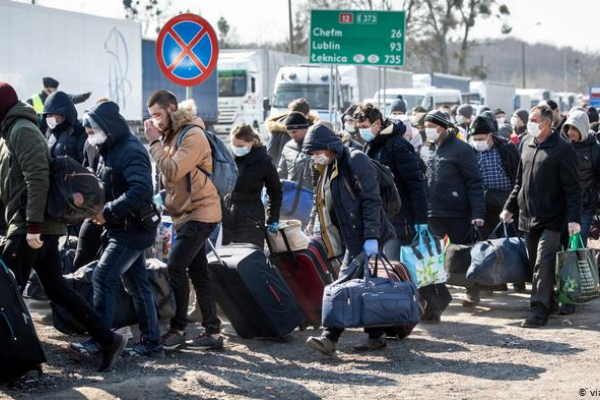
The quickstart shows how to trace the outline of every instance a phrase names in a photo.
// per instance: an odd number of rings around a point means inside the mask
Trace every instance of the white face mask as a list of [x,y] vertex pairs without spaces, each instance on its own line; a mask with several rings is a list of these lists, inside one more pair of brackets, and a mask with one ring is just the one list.
[[312,158],[315,163],[321,165],[327,165],[331,163],[328,156],[324,154],[319,154],[317,155],[313,155]]
[[501,117],[497,118],[497,121],[498,125],[503,125],[505,123],[506,119],[506,117]]
[[232,147],[232,151],[236,157],[243,157],[250,153],[250,149],[248,147],[244,146],[240,147],[234,146]]
[[456,118],[456,123],[459,125],[463,125],[466,121],[465,117],[461,115],[457,115]]
[[344,124],[344,128],[348,133],[352,133],[356,132],[356,126],[354,124],[350,123],[346,123]]
[[519,118],[517,116],[513,116],[511,119],[511,125],[514,129],[518,128],[518,126]]
[[46,119],[46,123],[48,127],[49,127],[52,131],[58,124],[55,117],[47,117]]
[[489,148],[488,142],[486,141],[479,141],[471,140],[470,143],[473,148],[477,151],[482,152],[487,151]]
[[92,135],[88,135],[88,139],[87,140],[89,144],[95,146],[99,146],[103,144],[107,139],[107,135],[102,131],[97,131]]
[[535,138],[537,138],[540,134],[541,132],[539,127],[539,123],[532,122],[528,122],[527,126],[527,130],[529,134],[530,134]]
[[425,128],[425,132],[426,134],[427,140],[432,141],[434,142],[438,140],[440,135],[437,130],[437,128]]

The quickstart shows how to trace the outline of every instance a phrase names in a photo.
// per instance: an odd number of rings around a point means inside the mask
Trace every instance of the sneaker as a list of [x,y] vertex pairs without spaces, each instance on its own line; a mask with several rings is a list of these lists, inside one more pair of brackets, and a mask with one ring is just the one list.
[[224,345],[223,337],[220,334],[216,339],[212,334],[202,333],[192,340],[186,342],[187,348],[194,350],[214,350],[223,349]]
[[515,294],[516,293],[525,293],[527,292],[525,283],[515,283],[513,286]]
[[480,303],[480,296],[479,291],[472,291],[466,293],[466,300],[464,300],[462,304],[464,308],[465,307],[474,307]]
[[79,355],[86,356],[94,356],[92,357],[100,356],[102,352],[99,344],[95,340],[90,339],[90,340],[82,342],[78,342],[70,343],[69,350],[70,350]]
[[127,339],[123,336],[114,333],[112,343],[106,347],[101,349],[102,357],[102,361],[98,369],[98,372],[107,372],[111,370],[114,366],[119,357],[123,351],[127,343]]
[[165,356],[164,349],[160,343],[153,343],[146,341],[143,338],[141,341],[135,344],[131,347],[127,348],[123,351],[123,356],[138,356],[154,358],[164,358]]
[[571,315],[575,313],[576,311],[575,306],[571,304],[561,304],[559,307],[558,311],[558,315]]
[[363,352],[374,351],[386,347],[386,336],[385,334],[377,338],[368,338],[367,340],[360,344],[352,347],[355,351],[359,352]]
[[309,337],[307,340],[307,346],[312,349],[320,352],[325,355],[330,356],[335,355],[336,349],[336,343],[326,337],[323,336],[319,337]]
[[547,323],[547,318],[537,314],[531,314],[521,323],[521,327],[526,328],[539,328],[545,326]]
[[186,331],[182,332],[174,329],[170,329],[169,331],[164,334],[161,338],[161,343],[164,349],[169,351],[184,347],[186,344],[185,339]]

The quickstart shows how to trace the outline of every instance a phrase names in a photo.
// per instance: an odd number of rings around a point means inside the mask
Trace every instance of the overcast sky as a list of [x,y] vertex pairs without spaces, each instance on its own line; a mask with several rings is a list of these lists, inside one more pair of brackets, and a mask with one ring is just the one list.
[[[600,39],[598,24],[600,17],[600,0],[499,0],[510,8],[511,15],[509,22],[513,29],[511,35],[532,43],[537,42],[551,43],[560,46],[571,46],[583,51],[600,52]],[[288,34],[287,15],[287,0],[171,0],[173,12],[189,9],[193,11],[200,9],[203,16],[216,28],[216,23],[222,15],[227,19],[240,40],[261,42],[285,39]],[[74,11],[115,18],[124,18],[122,0],[36,0],[37,4]],[[500,23],[493,20],[480,21],[474,29],[473,38],[500,37]],[[306,0],[291,0],[296,6]],[[25,3],[30,1],[18,0]]]

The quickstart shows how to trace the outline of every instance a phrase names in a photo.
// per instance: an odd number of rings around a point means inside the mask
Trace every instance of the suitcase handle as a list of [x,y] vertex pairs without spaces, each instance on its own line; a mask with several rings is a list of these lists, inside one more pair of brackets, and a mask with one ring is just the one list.
[[226,265],[220,257],[216,249],[209,238],[208,240],[207,238],[206,242],[210,248],[211,250],[215,255],[218,261],[222,266],[226,267]]

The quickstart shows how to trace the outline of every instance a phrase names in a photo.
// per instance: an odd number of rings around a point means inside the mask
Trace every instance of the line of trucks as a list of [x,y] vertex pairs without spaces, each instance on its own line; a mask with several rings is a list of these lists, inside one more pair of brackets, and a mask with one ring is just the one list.
[[[264,120],[285,111],[289,102],[300,97],[307,98],[313,110],[323,120],[333,120],[352,104],[369,101],[386,110],[401,95],[409,108],[419,105],[429,110],[440,106],[466,103],[489,106],[510,112],[518,108],[530,108],[542,100],[555,99],[565,111],[578,104],[583,96],[573,93],[556,93],[543,89],[516,89],[512,85],[488,81],[473,81],[469,78],[439,73],[415,74],[399,69],[384,69],[366,66],[340,66],[336,68],[306,64],[307,57],[262,49],[250,50],[220,50],[216,73],[192,91],[201,116],[212,129],[221,134],[228,134],[234,125],[241,122],[247,123],[265,133]],[[122,114],[135,125],[147,116],[145,101],[154,90],[161,88],[173,91],[179,99],[185,99],[185,89],[170,82],[160,71],[156,60],[155,41],[142,37],[140,24],[133,21],[105,18],[5,0],[0,0],[0,36],[7,38],[14,37],[17,31],[20,39],[3,41],[3,55],[0,59],[0,81],[10,82],[23,100],[40,91],[43,76],[52,76],[61,83],[59,88],[69,93],[93,92],[92,99],[76,107],[80,113],[93,105],[95,99],[108,96],[120,105]]]

